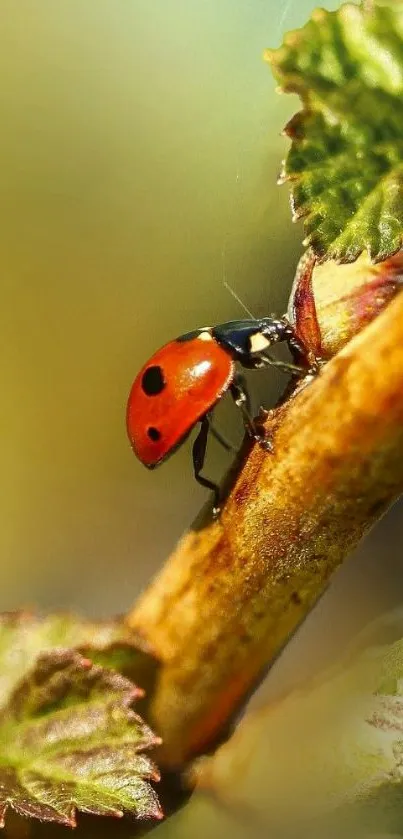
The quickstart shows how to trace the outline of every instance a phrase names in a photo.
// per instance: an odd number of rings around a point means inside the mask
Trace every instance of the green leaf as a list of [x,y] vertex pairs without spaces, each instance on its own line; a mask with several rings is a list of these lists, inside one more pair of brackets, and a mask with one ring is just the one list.
[[126,665],[145,653],[135,648],[130,631],[118,623],[98,624],[76,620],[71,616],[52,616],[42,621],[27,614],[0,615],[0,825],[4,826],[5,813],[9,807],[23,815],[74,826],[76,809],[96,815],[122,816],[126,812],[141,818],[162,818],[160,806],[150,782],[159,780],[158,770],[143,752],[161,742],[133,710],[133,704],[144,692],[119,673],[101,666],[68,646],[85,647],[92,658],[102,654],[106,662],[109,654],[113,662],[117,650],[126,650]]
[[52,614],[42,619],[28,612],[16,612],[14,613],[0,613],[0,660],[6,654],[11,642],[13,646],[13,668],[0,670],[0,702],[15,685],[17,680],[23,676],[37,654],[57,648],[74,649],[95,663],[110,669],[115,669],[140,685],[146,692],[148,696],[152,693],[158,671],[158,663],[147,646],[122,620],[94,621],[84,620],[73,614],[66,613]]
[[288,33],[281,48],[265,53],[283,91],[299,93],[304,108],[288,123],[285,131],[292,141],[280,180],[290,182],[294,219],[304,217],[307,244],[311,245],[319,258],[351,262],[366,248],[374,261],[384,260],[401,248],[403,227],[403,6],[401,2],[392,7],[375,7],[370,11],[352,4],[344,4],[337,12],[315,11],[310,20],[302,29]]

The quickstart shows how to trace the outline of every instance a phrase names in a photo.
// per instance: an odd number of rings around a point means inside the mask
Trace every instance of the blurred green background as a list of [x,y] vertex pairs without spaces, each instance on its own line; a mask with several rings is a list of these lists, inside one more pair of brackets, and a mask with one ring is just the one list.
[[[284,31],[303,24],[315,5],[311,1],[157,0],[3,0],[1,5],[0,98],[0,210],[1,330],[3,385],[1,405],[1,608],[35,605],[45,608],[73,607],[94,615],[121,612],[130,606],[204,502],[207,494],[193,482],[189,442],[159,470],[149,473],[131,454],[125,431],[125,406],[132,379],[148,356],[167,340],[189,329],[238,317],[242,312],[223,285],[223,274],[252,311],[259,315],[285,309],[302,238],[302,228],[291,224],[287,188],[275,184],[287,143],[280,131],[297,106],[296,97],[278,97],[271,73],[261,56],[265,47],[279,45]],[[361,622],[400,597],[401,517],[395,512],[377,532],[354,564],[342,571],[316,614],[326,627],[318,634],[315,621],[309,620],[301,633],[307,653],[292,660],[291,670],[326,657]],[[281,384],[276,375],[250,374],[254,399],[270,405]],[[220,427],[240,440],[240,421],[231,405],[220,408]],[[207,473],[219,476],[230,462],[212,442]]]

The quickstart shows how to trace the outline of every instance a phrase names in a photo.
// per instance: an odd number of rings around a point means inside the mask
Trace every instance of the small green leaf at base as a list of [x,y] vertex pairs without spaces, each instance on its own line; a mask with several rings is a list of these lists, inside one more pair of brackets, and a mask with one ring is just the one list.
[[299,93],[304,107],[289,123],[285,131],[292,141],[281,179],[290,182],[294,219],[304,218],[307,245],[311,246],[320,260],[333,259],[343,262],[354,261],[365,248],[373,261],[383,261],[402,246],[403,214],[403,3],[398,3],[392,7],[374,5],[371,10],[347,3],[336,12],[316,11],[302,29],[288,33],[281,48],[265,52],[283,91]]
[[[63,648],[62,644],[74,639],[76,644],[107,657],[108,649],[115,651],[121,642],[129,658],[129,631],[122,628],[119,635],[119,624],[90,624],[65,616],[53,616],[42,621],[23,614],[0,616],[0,826],[4,826],[6,811],[10,807],[19,814],[75,827],[77,809],[85,813],[120,817],[127,813],[142,819],[161,819],[162,815],[157,796],[150,783],[160,780],[158,770],[144,752],[161,742],[133,710],[133,704],[144,693],[125,676],[97,664],[76,650]],[[58,647],[50,641],[58,635]],[[132,657],[139,654],[133,645]]]

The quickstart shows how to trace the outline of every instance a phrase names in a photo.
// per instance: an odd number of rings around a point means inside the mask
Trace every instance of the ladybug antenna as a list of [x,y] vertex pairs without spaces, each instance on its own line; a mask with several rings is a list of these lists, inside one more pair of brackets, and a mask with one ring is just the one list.
[[224,286],[241,307],[248,316],[254,320],[256,320],[255,316],[251,312],[237,294],[234,290],[229,284],[226,278],[226,244],[225,242],[222,252],[222,265],[223,277],[222,282]]

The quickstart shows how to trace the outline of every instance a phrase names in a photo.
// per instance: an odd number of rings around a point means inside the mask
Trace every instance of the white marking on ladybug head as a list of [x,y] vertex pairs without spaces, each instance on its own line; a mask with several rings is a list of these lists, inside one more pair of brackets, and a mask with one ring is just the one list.
[[198,336],[198,339],[204,341],[210,341],[214,340],[210,329],[206,327],[206,328],[202,330]]
[[270,339],[264,335],[260,332],[257,332],[251,336],[249,340],[249,349],[252,354],[264,352],[266,350],[270,347],[271,343]]

